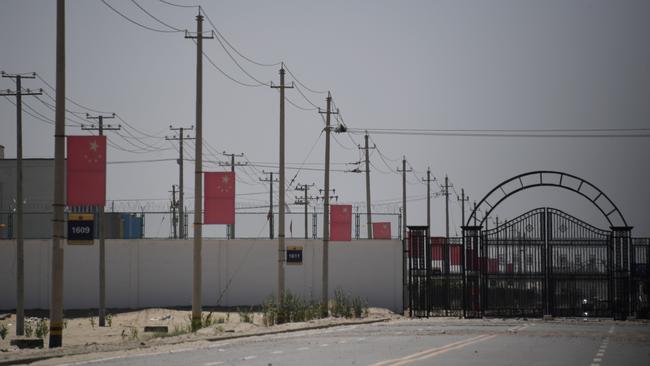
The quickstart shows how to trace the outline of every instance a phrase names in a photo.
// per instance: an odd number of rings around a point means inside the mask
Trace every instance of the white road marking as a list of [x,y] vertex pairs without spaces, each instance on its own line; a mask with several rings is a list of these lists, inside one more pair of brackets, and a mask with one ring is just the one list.
[[615,325],[612,325],[609,330],[608,332],[609,334],[613,334]]
[[347,343],[347,341],[345,340],[341,340],[336,343],[343,344]]
[[327,347],[330,345],[326,344],[321,344],[320,347]]
[[210,366],[221,365],[225,363],[221,361],[215,361],[217,362],[212,362],[204,363],[204,366]]
[[249,355],[251,356],[247,356],[242,359],[243,360],[251,360],[257,358],[257,356],[253,355]]
[[309,347],[301,347],[296,349],[299,351],[309,350]]
[[594,357],[593,362],[602,362],[602,358],[595,358]]
[[285,352],[281,350],[275,350],[277,351],[272,351],[271,354],[282,354]]
[[356,340],[361,341],[363,341],[367,339],[365,337],[361,337]]
[[592,363],[591,366],[600,366],[600,364],[598,363]]

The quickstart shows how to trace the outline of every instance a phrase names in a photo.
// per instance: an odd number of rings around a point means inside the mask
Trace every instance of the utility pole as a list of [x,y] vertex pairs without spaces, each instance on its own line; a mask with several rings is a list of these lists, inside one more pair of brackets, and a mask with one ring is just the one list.
[[55,148],[54,154],[55,160],[54,181],[52,247],[51,262],[51,282],[49,344],[49,348],[57,348],[62,346],[63,321],[63,281],[64,259],[63,246],[65,222],[64,214],[65,204],[64,198],[65,158],[65,4],[64,0],[57,0],[56,45],[56,78],[55,101]]
[[24,335],[24,249],[23,208],[24,203],[23,196],[23,168],[22,159],[23,155],[22,150],[22,96],[42,95],[42,89],[38,91],[32,91],[28,89],[23,92],[21,80],[24,78],[31,79],[35,79],[35,72],[30,75],[12,74],[6,74],[3,70],[0,75],[4,78],[11,78],[16,80],[16,91],[7,90],[4,92],[0,92],[0,96],[16,96],[17,134],[16,183],[16,232],[17,256],[17,283],[16,330],[16,336]]
[[365,165],[366,187],[366,203],[367,209],[366,213],[367,217],[367,229],[368,239],[372,239],[372,230],[371,207],[370,182],[369,149],[375,149],[376,146],[369,147],[369,138],[367,130],[364,137],[365,143],[364,149],[365,151]]
[[477,213],[476,211],[477,205],[475,200],[473,203],[474,220],[474,226],[478,225],[477,224]]
[[454,186],[449,184],[447,175],[445,175],[445,183],[442,194],[445,196],[445,200],[446,222],[446,232],[445,230],[446,235],[445,236],[448,243],[449,237],[449,188],[451,188]]
[[178,202],[176,199],[176,185],[172,185],[172,192],[171,190],[172,196],[171,206],[172,212],[172,221],[173,239],[178,239],[177,230],[178,219],[176,215],[178,206]]
[[294,202],[299,205],[301,204],[304,205],[304,221],[305,239],[308,239],[308,208],[309,202],[312,197],[308,197],[308,192],[309,188],[314,186],[316,184],[301,184],[303,185],[298,184],[295,190],[300,191],[304,191],[304,199],[301,200],[299,199]]
[[284,285],[285,239],[285,192],[286,188],[285,183],[285,99],[285,89],[289,88],[293,88],[293,84],[290,86],[285,86],[285,73],[284,64],[282,63],[281,68],[279,72],[280,76],[280,86],[271,85],[271,88],[277,88],[280,92],[280,105],[279,148],[279,217],[278,240],[278,284],[277,293],[280,304],[284,299]]
[[406,169],[406,159],[403,155],[402,165],[402,169],[397,169],[398,172],[402,172],[402,211],[403,215],[402,226],[403,233],[402,237],[403,263],[402,262],[403,269],[402,273],[403,277],[403,309],[407,301],[407,252],[408,254],[407,245],[407,219],[406,196],[406,173],[412,171],[412,169]]
[[[224,151],[221,153],[225,156],[230,156],[231,160],[230,164],[221,162],[218,164],[221,166],[228,166],[228,164],[231,168],[231,172],[235,173],[235,166],[244,166],[248,164],[247,162],[235,162],[235,157],[242,157],[245,155],[242,153],[238,154],[230,153]],[[235,223],[228,225],[228,238],[230,239],[234,239],[235,237]]]
[[329,225],[329,195],[330,151],[330,130],[331,114],[338,114],[338,111],[333,112],[331,107],[332,99],[331,94],[329,91],[326,100],[326,111],[317,111],[321,114],[326,114],[326,123],[325,130],[326,134],[325,153],[324,193],[323,223],[323,246],[322,269],[322,282],[321,305],[321,315],[325,317],[328,315],[328,273],[329,269],[328,267]]
[[467,202],[469,201],[469,197],[464,195],[464,188],[461,188],[461,197],[458,197],[457,200],[460,201],[461,201],[461,212],[462,210],[461,217],[461,225],[466,225],[465,220],[465,202]]
[[194,139],[188,134],[184,135],[185,130],[194,130],[194,125],[188,128],[184,127],[175,128],[170,125],[169,128],[173,131],[179,131],[177,135],[169,137],[165,136],[165,140],[179,140],[179,157],[178,161],[179,169],[179,196],[178,207],[179,219],[178,223],[179,229],[179,237],[183,239],[186,238],[185,227],[184,204],[184,175],[183,171],[184,165],[184,161],[183,154],[184,146],[183,142],[185,139],[190,140]]
[[[99,323],[100,328],[105,326],[105,310],[106,294],[105,271],[105,207],[102,205],[98,207],[99,215]],[[98,120],[98,127],[93,126],[89,127],[82,126],[82,130],[96,130],[99,132],[99,136],[103,136],[105,130],[120,130],[122,126],[112,127],[110,125],[104,126],[103,120],[116,118],[114,113],[109,116],[97,115],[99,116],[91,116],[86,113],[86,119],[94,119]]]
[[193,226],[194,230],[193,247],[193,279],[192,302],[192,330],[195,331],[199,329],[201,325],[202,305],[202,227],[203,223],[202,216],[203,207],[202,156],[202,100],[203,38],[213,38],[213,35],[209,36],[203,36],[203,17],[201,14],[201,8],[199,7],[198,14],[196,18],[197,26],[197,31],[195,36],[190,35],[186,31],[185,38],[196,39],[196,103],[195,120],[196,124],[195,145],[195,167],[194,222]]
[[[426,215],[427,219],[427,227],[429,231],[429,235],[431,235],[431,226],[430,228],[431,222],[431,202],[430,183],[432,182],[431,177],[430,167],[428,167],[427,171],[427,175],[426,179],[421,180],[427,183],[427,211]],[[432,181],[435,181],[435,177],[434,180]]]
[[269,172],[263,171],[264,174],[269,174],[269,178],[264,179],[260,178],[259,180],[263,182],[270,182],[269,199],[269,211],[268,215],[269,225],[269,238],[272,239],[274,238],[274,227],[273,204],[273,182],[277,182],[280,180],[273,178],[273,172]]

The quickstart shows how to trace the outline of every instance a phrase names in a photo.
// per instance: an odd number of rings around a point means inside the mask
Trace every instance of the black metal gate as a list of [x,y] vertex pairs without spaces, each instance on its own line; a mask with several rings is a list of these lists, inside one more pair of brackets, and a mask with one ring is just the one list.
[[611,269],[612,265],[611,248],[612,237],[611,232],[596,228],[561,211],[549,208],[541,208],[529,212],[511,221],[482,233],[484,272],[483,310],[485,315],[504,316],[540,316],[544,314],[559,316],[612,316]]
[[414,316],[458,316],[539,317],[546,315],[569,317],[576,316],[612,317],[624,319],[628,316],[648,317],[650,310],[648,303],[650,292],[650,240],[630,239],[629,228],[606,230],[599,229],[556,209],[538,208],[491,229],[484,230],[479,227],[464,227],[465,236],[461,238],[429,238],[426,227],[409,227],[409,306]]

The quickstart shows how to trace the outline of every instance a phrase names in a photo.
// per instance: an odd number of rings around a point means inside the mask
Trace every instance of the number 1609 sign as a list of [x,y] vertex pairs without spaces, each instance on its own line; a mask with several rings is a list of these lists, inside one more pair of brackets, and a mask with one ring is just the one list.
[[92,245],[94,237],[94,218],[93,214],[84,214],[70,213],[68,219],[68,244],[73,245]]

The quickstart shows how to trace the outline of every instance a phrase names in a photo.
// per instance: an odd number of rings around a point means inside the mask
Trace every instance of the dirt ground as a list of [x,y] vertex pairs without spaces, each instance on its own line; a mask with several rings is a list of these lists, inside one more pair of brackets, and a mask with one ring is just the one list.
[[[92,311],[80,311],[66,312],[64,318],[63,347],[86,347],[100,349],[104,345],[132,344],[139,342],[143,344],[160,343],[180,340],[232,334],[252,334],[277,329],[288,329],[314,325],[336,323],[347,319],[333,318],[318,319],[300,323],[290,323],[269,327],[265,326],[262,314],[254,311],[230,309],[204,310],[204,317],[211,313],[213,324],[194,333],[189,332],[191,310],[187,309],[150,308],[138,310],[108,311],[106,327],[99,327],[97,313]],[[0,326],[5,325],[9,331],[6,338],[0,341],[0,354],[27,352],[9,344],[15,338],[15,314],[0,314]],[[28,312],[26,314],[26,331],[29,324],[34,330],[40,320],[48,316],[47,311]],[[394,318],[399,317],[388,310],[379,308],[370,308],[366,319]],[[144,332],[144,326],[167,326],[169,333],[163,337],[159,334]],[[49,336],[44,336],[44,344],[47,349]],[[37,336],[32,333],[32,339]]]

